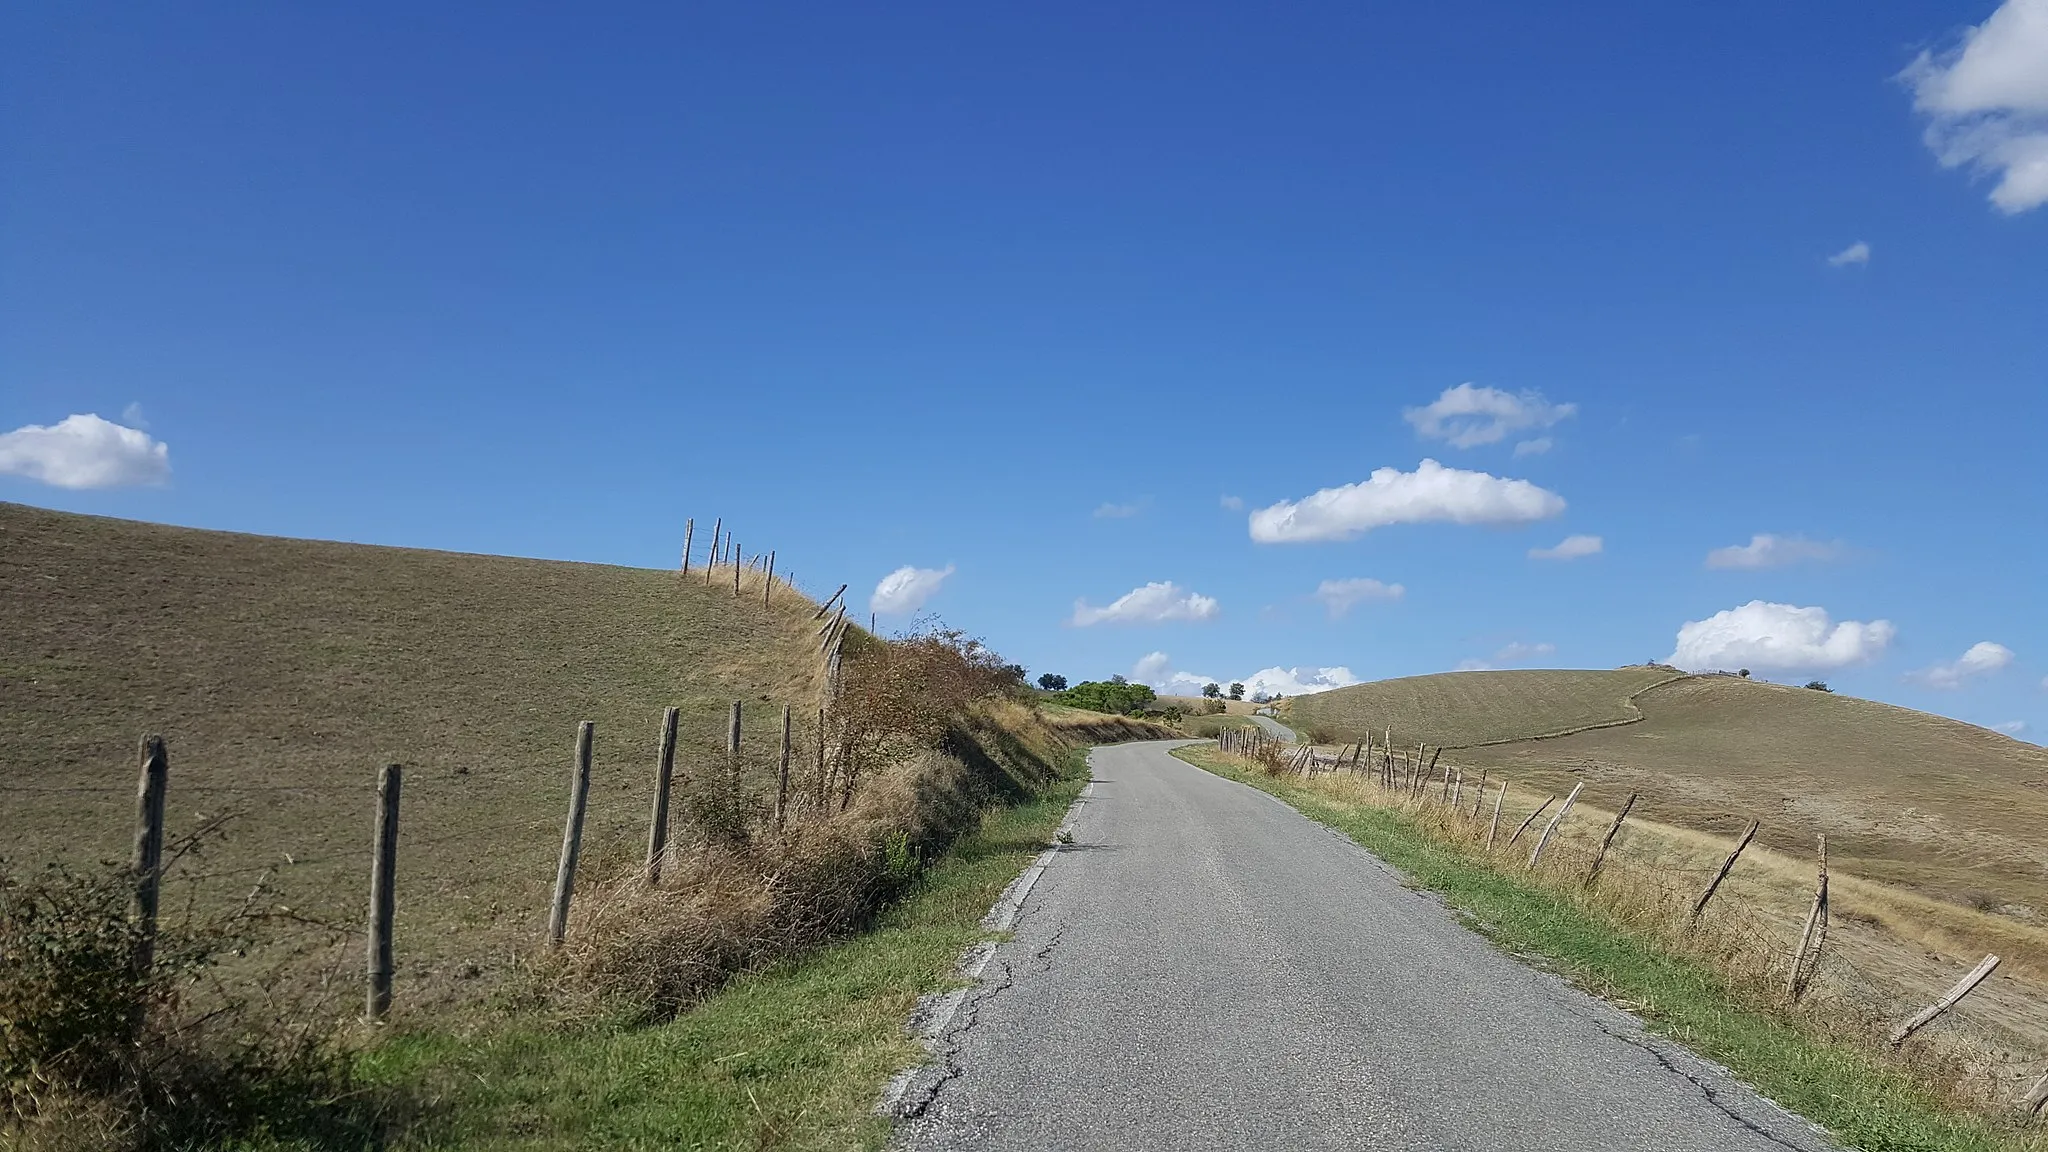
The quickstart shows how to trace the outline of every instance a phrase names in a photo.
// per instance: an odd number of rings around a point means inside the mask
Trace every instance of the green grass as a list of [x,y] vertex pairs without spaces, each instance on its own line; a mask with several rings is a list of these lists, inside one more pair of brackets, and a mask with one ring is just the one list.
[[870,1112],[888,1078],[922,1056],[903,1028],[919,996],[946,986],[961,950],[985,935],[978,922],[1006,886],[1047,843],[1087,775],[1077,752],[1067,778],[1034,801],[995,811],[933,866],[914,895],[882,915],[874,930],[792,964],[738,979],[672,1024],[636,1028],[601,1022],[552,1029],[518,1023],[479,1035],[425,1032],[394,1039],[365,1058],[369,1079],[422,1095],[432,1106],[394,1144],[402,1148],[636,1149],[879,1148],[890,1126]]
[[1257,726],[1249,717],[1222,714],[1191,716],[1185,718],[1180,725],[1189,735],[1204,738],[1214,737],[1221,731],[1247,729]]
[[1199,767],[1264,790],[1357,842],[1409,876],[1416,886],[1441,893],[1501,948],[1517,956],[1539,957],[1559,972],[1599,995],[1628,1002],[1652,1030],[1728,1067],[1776,1102],[1826,1127],[1852,1147],[1878,1152],[1952,1152],[2042,1148],[2042,1138],[2002,1129],[1945,1108],[1904,1074],[1844,1045],[1817,1040],[1738,1001],[1711,970],[1553,893],[1499,873],[1428,837],[1414,821],[1399,811],[1342,801],[1299,785],[1239,770],[1207,748],[1183,748],[1175,754]]

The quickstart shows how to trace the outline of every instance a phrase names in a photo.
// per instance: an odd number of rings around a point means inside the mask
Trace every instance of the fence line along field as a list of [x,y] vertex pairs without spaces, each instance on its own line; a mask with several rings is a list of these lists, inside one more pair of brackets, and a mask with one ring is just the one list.
[[15,867],[127,859],[135,820],[136,738],[160,732],[171,750],[167,821],[174,836],[227,816],[201,868],[235,899],[263,876],[293,913],[358,925],[364,910],[379,769],[405,765],[397,908],[398,966],[408,1008],[472,996],[540,939],[555,869],[577,723],[594,722],[595,752],[585,836],[587,869],[600,874],[645,851],[649,798],[664,708],[678,706],[677,803],[724,757],[728,709],[741,697],[748,779],[771,783],[784,704],[794,705],[798,749],[812,749],[825,675],[814,603],[745,561],[705,572],[703,540],[690,573],[247,536],[87,517],[0,503],[0,855]]

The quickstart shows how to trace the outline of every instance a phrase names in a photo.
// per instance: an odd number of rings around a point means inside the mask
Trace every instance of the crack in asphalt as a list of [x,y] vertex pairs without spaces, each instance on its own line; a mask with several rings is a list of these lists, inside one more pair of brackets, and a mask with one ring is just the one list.
[[893,1114],[900,1119],[910,1119],[923,1115],[947,1084],[961,1074],[960,1041],[978,1022],[982,1005],[1014,984],[1014,973],[1007,961],[992,957],[989,964],[1000,968],[999,977],[984,977],[968,994],[961,1004],[962,1015],[946,1033],[927,1039],[927,1048],[931,1058],[925,1066],[926,1075],[919,1075],[896,1105]]
[[1723,1100],[1719,1091],[1693,1072],[1681,1066],[1656,1044],[1646,1037],[1617,1030],[1594,1016],[1568,1008],[1574,1014],[1585,1020],[1607,1036],[1649,1054],[1662,1068],[1690,1084],[1699,1091],[1708,1105],[1741,1127],[1790,1152],[1811,1152],[1808,1147],[1793,1143],[1735,1111]]

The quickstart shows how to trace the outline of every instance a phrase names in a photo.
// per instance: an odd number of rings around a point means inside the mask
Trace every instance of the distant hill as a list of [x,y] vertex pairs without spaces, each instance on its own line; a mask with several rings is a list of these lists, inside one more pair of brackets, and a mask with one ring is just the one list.
[[1675,676],[1669,669],[1634,667],[1611,671],[1524,671],[1456,673],[1382,681],[1291,700],[1292,722],[1340,741],[1392,726],[1397,747],[1423,740],[1448,746],[1445,761],[1558,790],[1582,778],[1592,801],[1613,807],[1630,791],[1644,794],[1637,811],[1652,819],[1713,831],[1736,831],[1750,816],[1763,820],[1762,841],[1802,856],[1810,853],[1816,832],[1829,835],[1830,855],[1850,871],[1963,904],[2013,908],[2035,922],[2048,921],[2048,750],[1955,720],[1846,696],[1725,676]]

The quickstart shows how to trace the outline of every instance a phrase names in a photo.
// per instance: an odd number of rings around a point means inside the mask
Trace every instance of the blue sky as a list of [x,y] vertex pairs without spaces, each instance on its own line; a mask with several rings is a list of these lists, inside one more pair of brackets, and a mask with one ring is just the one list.
[[[0,499],[204,527],[657,566],[674,564],[685,517],[722,517],[817,592],[851,581],[862,605],[889,572],[912,566],[893,600],[976,632],[1035,671],[1246,676],[1268,667],[1376,678],[1482,664],[1598,667],[1679,655],[1992,723],[2048,730],[2048,626],[2040,609],[2048,520],[2048,0],[1958,3],[1539,7],[1018,5],[468,8],[365,4],[323,13],[234,4],[147,11],[15,5],[0,35]],[[1532,558],[1570,536],[1599,536],[1597,555]],[[1335,616],[1323,582],[1361,581],[1355,601]]]

